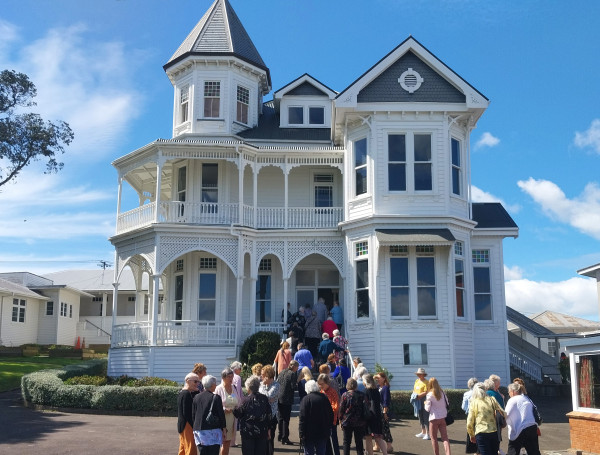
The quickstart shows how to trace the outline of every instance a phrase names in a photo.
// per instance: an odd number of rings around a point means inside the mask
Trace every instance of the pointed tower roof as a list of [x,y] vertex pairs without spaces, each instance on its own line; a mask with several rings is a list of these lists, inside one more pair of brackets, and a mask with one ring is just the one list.
[[164,66],[166,70],[189,55],[206,55],[225,56],[229,55],[237,57],[267,72],[270,86],[270,72],[228,0],[215,0],[208,10],[187,37]]

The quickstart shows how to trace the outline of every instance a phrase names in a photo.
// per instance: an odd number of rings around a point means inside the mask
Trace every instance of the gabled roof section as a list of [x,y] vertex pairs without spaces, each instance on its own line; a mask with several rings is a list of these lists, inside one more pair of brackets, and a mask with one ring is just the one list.
[[13,295],[16,297],[26,297],[33,298],[41,300],[48,300],[48,298],[37,293],[31,290],[25,286],[0,278],[0,295]]
[[[405,91],[407,95],[415,95],[407,98],[411,102],[428,102],[433,95],[442,95],[442,99],[436,98],[434,102],[449,102],[443,99],[449,97],[455,100],[450,102],[459,102],[456,93],[464,97],[460,102],[464,102],[468,108],[483,109],[487,108],[489,100],[411,36],[410,36],[357,79],[336,97],[336,107],[356,107],[358,102],[389,102],[406,101],[394,99],[385,93],[387,84],[388,92],[391,75],[384,73],[403,58],[405,67],[408,63],[421,65],[423,71],[427,70],[427,75],[422,75],[424,79],[422,87],[411,94]],[[393,85],[394,92],[405,92],[400,86],[398,80],[401,75],[396,67],[394,75],[395,85]],[[423,99],[422,94],[430,93]],[[429,83],[432,88],[426,88]]]
[[258,140],[293,141],[326,142],[331,143],[331,132],[330,128],[280,128],[280,117],[274,106],[274,102],[270,101],[263,104],[263,111],[259,118],[258,126],[254,128],[249,129],[239,132],[238,136],[251,141],[253,139]]
[[270,73],[263,60],[248,34],[228,0],[216,0],[164,66],[165,70],[189,55],[230,55],[235,56]]
[[508,322],[510,322],[527,331],[533,335],[537,337],[551,337],[555,335],[553,331],[543,326],[521,313],[507,305],[506,308],[506,313]]
[[518,226],[510,216],[501,203],[493,203],[472,203],[472,219],[477,222],[476,229],[495,229],[518,228]]
[[285,95],[309,95],[326,96],[330,99],[334,99],[338,93],[336,92],[307,73],[304,74],[273,93],[275,101],[280,99]]

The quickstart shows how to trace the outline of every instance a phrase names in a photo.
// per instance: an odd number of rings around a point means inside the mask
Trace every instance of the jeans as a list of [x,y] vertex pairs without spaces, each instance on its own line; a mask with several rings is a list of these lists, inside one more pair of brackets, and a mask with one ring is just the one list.
[[480,433],[476,434],[476,441],[479,451],[480,455],[497,455],[499,449],[500,443],[497,432],[493,432],[489,433]]
[[507,455],[519,455],[522,447],[526,449],[528,455],[540,455],[539,444],[537,432],[537,425],[532,425],[522,430],[518,437],[513,441],[509,441]]
[[350,455],[350,445],[352,440],[352,436],[354,435],[356,450],[358,455],[364,455],[363,438],[365,434],[365,429],[363,425],[359,427],[342,427],[343,431],[343,447],[344,455]]
[[289,425],[291,414],[292,404],[286,404],[278,403],[278,412],[279,416],[278,423],[279,424],[278,433],[282,440],[286,440],[289,439]]
[[304,455],[325,455],[326,451],[326,443],[328,443],[328,438],[326,439],[318,440],[314,441],[310,440],[304,440]]

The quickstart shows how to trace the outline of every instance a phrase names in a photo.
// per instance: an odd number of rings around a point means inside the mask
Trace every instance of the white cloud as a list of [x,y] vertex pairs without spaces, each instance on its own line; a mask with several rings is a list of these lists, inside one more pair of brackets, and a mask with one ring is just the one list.
[[477,187],[472,185],[471,188],[471,197],[473,202],[498,202],[502,204],[509,212],[514,213],[518,213],[522,207],[518,204],[508,204],[502,199]]
[[542,209],[547,216],[573,227],[585,234],[600,240],[600,187],[594,182],[587,184],[580,196],[572,199],[567,198],[565,194],[558,185],[550,181],[530,178],[525,181],[518,181],[518,186],[534,200]]
[[524,279],[510,280],[505,283],[506,299],[507,305],[527,315],[534,314],[549,310],[584,318],[598,320],[598,298],[595,280],[579,277],[575,277],[565,281],[555,282],[537,282]]
[[[15,50],[16,61],[3,61],[0,52],[0,66],[14,68],[27,74],[37,88],[36,106],[35,110],[48,120],[65,120],[75,132],[75,139],[67,152],[87,161],[101,161],[112,151],[125,133],[131,121],[138,116],[141,96],[134,88],[136,65],[134,52],[126,52],[121,43],[92,41],[87,35],[86,26],[76,25],[71,27],[52,29],[43,37]],[[10,30],[11,24],[3,22],[0,26]]]
[[504,266],[504,274],[505,280],[520,280],[523,276],[524,272],[523,269],[518,266],[509,267],[505,265]]
[[475,145],[475,149],[477,149],[485,147],[493,147],[497,146],[500,142],[500,139],[494,136],[490,133],[488,132],[484,132],[480,138],[476,143]]
[[14,25],[4,20],[0,19],[0,35],[3,39],[0,39],[0,58],[6,51],[10,47],[11,43],[17,40],[19,36],[18,33],[18,28]]
[[0,260],[0,272],[6,272],[25,271],[39,275],[55,272],[60,270],[79,269],[91,269],[96,268],[101,260],[106,260],[112,264],[115,253],[108,248],[106,250],[90,251],[80,254],[58,254],[43,256],[32,254],[3,254]]
[[589,147],[593,148],[596,152],[596,153],[600,154],[600,119],[594,119],[591,124],[587,131],[581,132],[575,132],[574,144],[578,147],[582,148]]

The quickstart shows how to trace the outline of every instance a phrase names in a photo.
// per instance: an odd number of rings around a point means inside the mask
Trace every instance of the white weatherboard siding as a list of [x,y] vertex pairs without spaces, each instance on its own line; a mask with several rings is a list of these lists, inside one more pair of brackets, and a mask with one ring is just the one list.
[[[473,376],[475,364],[475,347],[473,342],[474,338],[473,324],[469,322],[456,322],[454,332],[455,346],[460,346],[460,349],[455,349],[453,358],[456,374],[456,382],[455,386],[458,388],[466,388],[467,381]],[[478,378],[482,380],[485,378]]]
[[0,300],[2,303],[2,308],[0,314],[2,314],[2,319],[0,322],[2,325],[0,335],[2,342],[5,346],[18,346],[29,343],[37,343],[37,336],[40,301],[30,298],[26,299],[26,305],[25,322],[23,323],[12,321],[13,296],[2,296]]
[[49,298],[54,302],[53,307],[53,315],[46,315],[46,308],[47,302],[43,302],[39,305],[38,326],[38,331],[37,344],[57,344],[57,338],[58,311],[57,306],[57,295],[49,295]]

